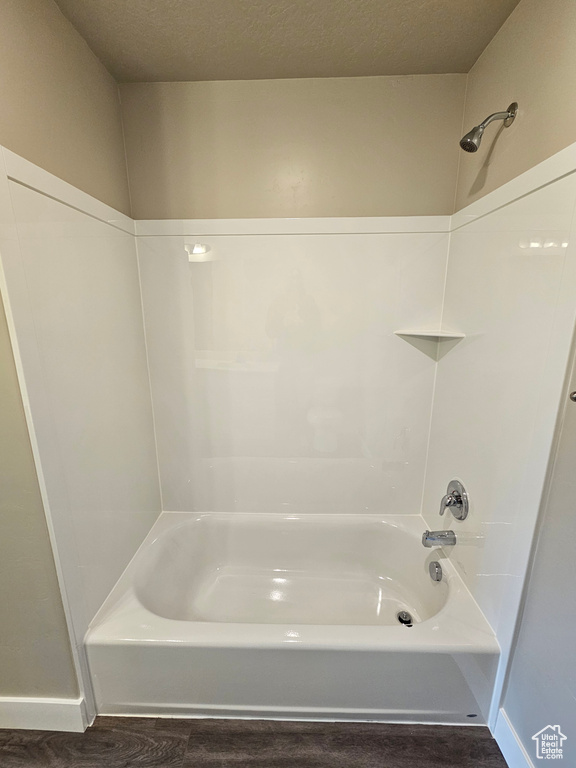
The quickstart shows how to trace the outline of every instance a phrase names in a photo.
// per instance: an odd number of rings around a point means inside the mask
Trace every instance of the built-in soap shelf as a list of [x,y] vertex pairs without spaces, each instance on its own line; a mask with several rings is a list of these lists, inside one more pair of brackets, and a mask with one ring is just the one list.
[[459,340],[465,338],[465,334],[453,331],[435,330],[398,330],[394,332],[397,336],[408,337],[417,337],[431,340],[437,342],[451,340]]
[[394,334],[400,337],[433,359],[438,360],[464,338],[465,334],[456,331],[440,330],[401,329],[394,332]]

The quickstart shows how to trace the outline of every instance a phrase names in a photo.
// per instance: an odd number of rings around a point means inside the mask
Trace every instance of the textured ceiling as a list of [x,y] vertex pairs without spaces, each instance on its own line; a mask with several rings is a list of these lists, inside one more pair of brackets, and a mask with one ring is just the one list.
[[131,82],[361,76],[467,72],[520,0],[330,0],[56,0],[57,4],[118,81]]

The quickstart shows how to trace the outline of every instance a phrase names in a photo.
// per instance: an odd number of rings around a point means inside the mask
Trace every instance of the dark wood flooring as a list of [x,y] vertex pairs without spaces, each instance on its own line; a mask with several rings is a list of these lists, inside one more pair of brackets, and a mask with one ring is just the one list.
[[84,734],[38,731],[0,730],[0,768],[506,768],[506,764],[487,728],[365,723],[327,723],[197,719],[192,720],[100,717]]

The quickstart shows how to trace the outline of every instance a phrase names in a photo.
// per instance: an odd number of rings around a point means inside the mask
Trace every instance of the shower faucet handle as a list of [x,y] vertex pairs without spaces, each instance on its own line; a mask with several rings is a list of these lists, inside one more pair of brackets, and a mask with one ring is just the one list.
[[452,480],[447,487],[447,493],[442,499],[439,512],[441,517],[447,509],[451,509],[453,516],[459,520],[463,520],[467,517],[469,509],[469,501],[467,492],[461,482],[457,480]]
[[439,512],[440,516],[442,516],[448,507],[461,506],[461,497],[457,494],[451,493],[453,494],[446,494],[442,499]]

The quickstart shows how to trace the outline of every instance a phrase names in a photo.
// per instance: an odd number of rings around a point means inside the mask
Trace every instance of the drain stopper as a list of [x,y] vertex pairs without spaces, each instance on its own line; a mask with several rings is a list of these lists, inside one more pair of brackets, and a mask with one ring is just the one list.
[[401,611],[397,614],[397,618],[400,623],[406,626],[410,627],[413,625],[413,621],[412,617],[410,613],[406,611]]

